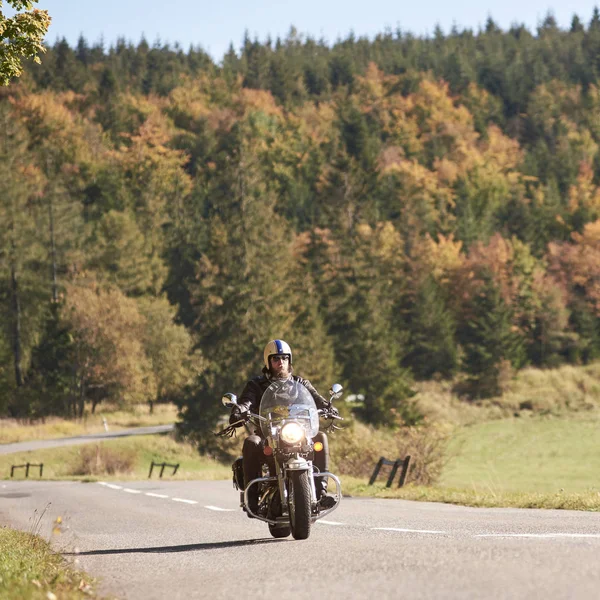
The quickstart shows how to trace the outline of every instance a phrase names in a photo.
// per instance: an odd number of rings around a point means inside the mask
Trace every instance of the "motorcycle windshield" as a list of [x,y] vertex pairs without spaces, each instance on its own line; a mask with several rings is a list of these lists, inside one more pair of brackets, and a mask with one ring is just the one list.
[[264,393],[260,402],[259,414],[266,420],[261,420],[261,429],[265,437],[273,435],[273,428],[281,425],[285,422],[292,420],[297,422],[304,426],[307,438],[312,438],[319,432],[319,418],[315,401],[305,386],[292,379],[274,381]]

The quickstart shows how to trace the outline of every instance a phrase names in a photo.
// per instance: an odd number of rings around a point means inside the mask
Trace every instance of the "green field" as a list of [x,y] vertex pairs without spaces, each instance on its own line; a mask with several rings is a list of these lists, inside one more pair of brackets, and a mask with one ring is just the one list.
[[352,495],[386,497],[425,501],[446,502],[473,506],[539,508],[552,508],[600,511],[600,415],[590,412],[586,417],[580,414],[562,418],[538,417],[498,420],[459,428],[449,443],[448,461],[438,482],[430,487],[408,485],[401,489],[385,487],[384,476],[376,485],[370,486],[363,480],[350,477],[344,478],[344,492]]
[[450,443],[450,457],[439,484],[444,487],[484,490],[491,492],[536,492],[543,493],[600,491],[600,420],[596,414],[590,414],[588,418],[547,418],[543,417],[512,419],[483,423],[463,428]]

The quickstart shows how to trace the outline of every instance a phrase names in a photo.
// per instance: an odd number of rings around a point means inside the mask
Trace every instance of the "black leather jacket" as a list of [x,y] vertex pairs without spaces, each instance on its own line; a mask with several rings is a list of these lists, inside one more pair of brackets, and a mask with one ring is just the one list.
[[[246,384],[238,401],[237,406],[233,408],[229,423],[232,423],[238,420],[240,411],[249,411],[256,414],[258,413],[261,399],[264,393],[273,381],[265,375],[261,375],[253,378]],[[319,409],[329,407],[329,402],[319,394],[310,381],[299,376],[292,375],[293,379],[305,386],[312,396],[316,404]]]

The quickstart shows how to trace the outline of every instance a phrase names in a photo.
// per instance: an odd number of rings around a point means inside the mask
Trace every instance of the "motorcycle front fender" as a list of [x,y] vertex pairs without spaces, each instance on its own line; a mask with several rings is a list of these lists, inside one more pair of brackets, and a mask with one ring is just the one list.
[[297,457],[290,459],[284,463],[285,469],[291,471],[300,471],[312,469],[312,463],[303,458]]

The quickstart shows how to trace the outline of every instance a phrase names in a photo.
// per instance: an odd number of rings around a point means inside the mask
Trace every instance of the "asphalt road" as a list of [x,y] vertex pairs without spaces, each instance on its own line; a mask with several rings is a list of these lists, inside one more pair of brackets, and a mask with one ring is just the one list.
[[0,454],[8,454],[71,445],[83,444],[136,435],[145,435],[171,432],[174,428],[174,424],[168,424],[164,425],[152,426],[120,430],[72,437],[30,441],[5,444],[0,444]]
[[[310,600],[332,594],[345,598],[454,598],[567,599],[600,597],[600,514],[571,511],[500,509],[478,509],[440,504],[376,499],[344,498],[339,509],[315,525],[308,541],[272,540],[265,524],[248,519],[238,508],[238,495],[229,482],[168,482],[154,481],[124,483],[32,482],[0,482],[0,523],[30,531],[33,521],[47,508],[38,531],[81,568],[102,579],[99,592],[122,599],[263,598]],[[50,534],[56,517],[62,517],[62,534]]]

